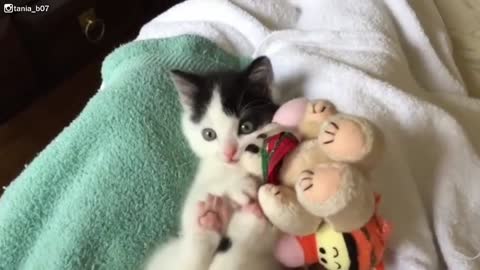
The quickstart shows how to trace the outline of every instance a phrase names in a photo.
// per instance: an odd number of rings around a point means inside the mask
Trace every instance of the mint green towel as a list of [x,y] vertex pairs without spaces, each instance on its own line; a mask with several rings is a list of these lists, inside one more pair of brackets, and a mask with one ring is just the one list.
[[76,119],[34,159],[19,177],[8,187],[0,201],[0,270],[30,269],[37,270],[113,269],[138,269],[147,255],[153,248],[175,232],[183,197],[191,180],[196,161],[182,137],[179,125],[179,106],[174,88],[165,71],[173,68],[197,72],[225,69],[237,70],[247,65],[247,60],[229,55],[208,40],[192,36],[181,36],[174,38],[133,42],[119,48],[105,59],[102,70],[104,89],[95,95]]

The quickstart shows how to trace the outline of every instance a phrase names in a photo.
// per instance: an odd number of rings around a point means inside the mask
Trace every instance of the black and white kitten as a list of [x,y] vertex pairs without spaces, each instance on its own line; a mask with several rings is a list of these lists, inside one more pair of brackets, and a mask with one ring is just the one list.
[[243,145],[250,141],[255,132],[270,122],[277,107],[271,100],[271,86],[273,79],[273,73],[271,63],[267,57],[258,57],[246,69],[240,72],[224,72],[202,75],[198,75],[177,71],[172,71],[171,76],[177,90],[183,108],[182,123],[183,132],[191,148],[200,160],[197,172],[185,202],[182,219],[182,233],[188,234],[196,220],[194,218],[195,204],[199,201],[204,199],[208,193],[221,196],[227,196],[240,205],[244,205],[256,196],[259,183],[248,175],[238,164],[239,159]]
[[[198,202],[206,200],[208,194],[227,197],[242,208],[256,199],[259,183],[240,167],[238,163],[242,150],[255,137],[258,130],[270,122],[277,107],[271,99],[271,90],[273,78],[273,72],[270,60],[266,57],[258,57],[242,72],[222,72],[199,75],[176,70],[170,72],[171,78],[178,92],[183,111],[182,120],[182,130],[192,150],[199,158],[199,166],[185,202],[182,214],[180,237],[169,242],[154,255],[154,261],[149,269],[183,269],[182,264],[189,270],[238,269],[242,268],[243,263],[236,264],[235,261],[241,260],[250,262],[260,253],[254,241],[237,241],[231,244],[235,247],[217,257],[213,265],[212,256],[220,244],[221,237],[213,233],[204,233],[199,237],[199,225]],[[236,214],[232,220],[230,234],[260,237],[256,219],[250,219],[248,226],[238,225],[245,221],[239,218],[242,214]],[[265,243],[274,242],[275,233],[263,235]],[[174,261],[185,260],[176,265],[167,254],[178,254]],[[274,247],[266,245],[267,254]],[[266,256],[261,259],[270,262],[270,257]],[[223,265],[222,261],[231,262],[227,265]]]

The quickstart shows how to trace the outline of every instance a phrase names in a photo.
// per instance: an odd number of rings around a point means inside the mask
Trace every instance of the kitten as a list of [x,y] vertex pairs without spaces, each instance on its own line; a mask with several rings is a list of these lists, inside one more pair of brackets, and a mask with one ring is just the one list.
[[277,270],[284,269],[275,259],[273,253],[275,243],[278,239],[280,232],[269,223],[263,214],[257,202],[250,203],[240,208],[233,209],[228,199],[219,197],[209,196],[206,202],[199,202],[196,216],[198,223],[194,229],[195,237],[191,238],[181,238],[173,239],[162,248],[149,260],[146,270],[176,269],[181,270]]
[[[238,163],[242,147],[255,136],[255,132],[270,122],[278,106],[274,104],[271,98],[271,86],[273,79],[273,73],[270,61],[267,57],[258,57],[245,70],[238,72],[222,72],[199,75],[176,70],[172,71],[170,75],[177,91],[183,109],[182,118],[182,130],[191,148],[200,160],[196,174],[185,201],[181,219],[180,238],[171,241],[154,255],[154,261],[168,260],[171,253],[178,263],[172,265],[172,269],[182,269],[178,264],[179,259],[187,270],[235,269],[231,264],[246,264],[245,252],[251,255],[252,264],[256,265],[255,255],[248,251],[253,249],[251,242],[241,240],[240,235],[247,234],[244,240],[249,239],[251,232],[254,236],[256,222],[241,221],[241,213],[234,218],[229,232],[238,244],[227,253],[217,256],[212,260],[213,254],[220,244],[219,234],[209,233],[198,234],[198,224],[197,203],[206,199],[208,194],[227,197],[243,208],[255,199],[259,184],[256,179],[249,176]],[[231,262],[227,268],[215,265],[225,265],[221,258],[230,258]],[[244,228],[240,225],[242,222],[246,222]]]
[[258,57],[245,70],[238,72],[222,72],[203,75],[192,74],[176,70],[171,72],[171,77],[178,92],[183,111],[182,118],[182,130],[192,150],[199,158],[200,162],[194,179],[183,208],[181,234],[186,235],[195,224],[195,204],[199,201],[204,199],[208,193],[221,196],[226,195],[240,205],[244,205],[256,196],[259,183],[248,175],[237,163],[241,152],[237,150],[245,143],[250,141],[255,132],[270,122],[278,106],[273,103],[271,97],[271,86],[273,79],[273,73],[270,61],[267,57]]

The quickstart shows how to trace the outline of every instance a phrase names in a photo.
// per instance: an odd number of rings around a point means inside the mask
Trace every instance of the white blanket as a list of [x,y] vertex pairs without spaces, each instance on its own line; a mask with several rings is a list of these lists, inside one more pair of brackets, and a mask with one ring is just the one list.
[[367,117],[378,125],[386,135],[386,155],[374,175],[378,189],[383,195],[382,213],[395,224],[394,231],[387,254],[387,269],[409,270],[430,269],[480,270],[480,122],[480,101],[469,97],[453,60],[448,36],[432,0],[341,0],[190,0],[176,6],[145,25],[137,39],[157,38],[186,34],[196,34],[206,37],[231,53],[251,56],[268,55],[272,61],[279,91],[274,96],[279,102],[301,94],[311,98],[324,98],[333,101],[342,111]]

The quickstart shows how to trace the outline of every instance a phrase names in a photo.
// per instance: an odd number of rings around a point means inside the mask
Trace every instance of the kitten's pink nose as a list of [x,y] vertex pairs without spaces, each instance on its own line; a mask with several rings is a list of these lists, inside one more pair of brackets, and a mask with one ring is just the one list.
[[234,160],[234,158],[237,152],[237,144],[229,144],[225,147],[224,151],[224,155],[225,157],[227,162],[232,163],[236,162],[236,160]]

